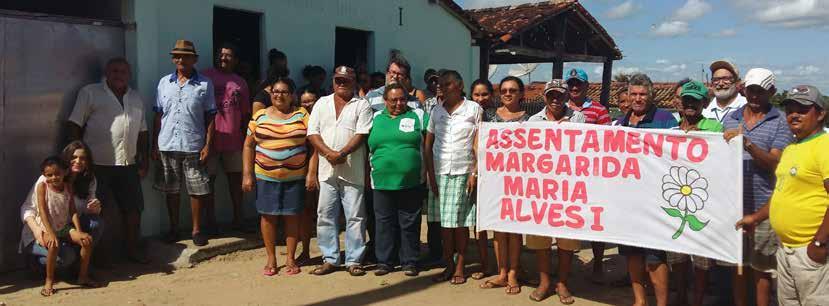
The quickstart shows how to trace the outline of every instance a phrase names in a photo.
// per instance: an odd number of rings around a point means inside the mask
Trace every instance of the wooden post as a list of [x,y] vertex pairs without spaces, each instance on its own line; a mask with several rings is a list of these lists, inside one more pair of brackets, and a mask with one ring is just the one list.
[[486,80],[490,77],[488,71],[489,67],[490,43],[488,39],[486,37],[478,39],[479,53],[479,78]]
[[564,61],[563,56],[566,50],[566,46],[567,20],[571,14],[569,13],[562,13],[557,17],[556,24],[556,35],[553,42],[554,50],[556,55],[553,59],[553,71],[552,75],[554,79],[559,79],[563,78],[563,67]]
[[609,107],[609,102],[611,90],[612,82],[612,66],[613,62],[612,57],[608,56],[605,60],[603,65],[602,84],[600,99],[600,103],[605,107]]

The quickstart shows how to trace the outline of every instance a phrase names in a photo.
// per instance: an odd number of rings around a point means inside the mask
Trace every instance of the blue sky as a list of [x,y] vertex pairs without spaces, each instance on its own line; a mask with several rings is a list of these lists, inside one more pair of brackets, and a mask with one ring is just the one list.
[[[614,73],[639,71],[647,73],[656,81],[672,82],[685,77],[700,79],[703,72],[708,73],[708,66],[713,60],[726,59],[733,61],[743,74],[752,67],[767,68],[775,72],[780,90],[801,84],[815,85],[825,94],[829,94],[829,0],[581,0],[582,4],[608,31],[622,50],[625,59],[614,62]],[[534,2],[538,0],[455,0],[465,9],[511,5]],[[573,63],[564,67],[584,67],[593,82],[600,80],[601,67],[591,64]],[[531,75],[533,81],[549,80],[552,66],[543,63]],[[499,67],[492,79],[501,79],[511,67]]]

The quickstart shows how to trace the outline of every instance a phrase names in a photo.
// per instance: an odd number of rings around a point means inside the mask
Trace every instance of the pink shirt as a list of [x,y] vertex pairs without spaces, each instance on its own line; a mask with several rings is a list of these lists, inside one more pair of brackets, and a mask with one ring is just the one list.
[[249,121],[251,113],[251,102],[249,98],[249,91],[245,80],[236,74],[230,74],[222,72],[214,68],[210,68],[202,73],[212,80],[214,85],[216,106],[218,111],[215,117],[215,129],[213,141],[213,149],[219,152],[236,152],[242,150],[245,135],[242,129],[248,126],[242,123],[243,117],[245,122]]

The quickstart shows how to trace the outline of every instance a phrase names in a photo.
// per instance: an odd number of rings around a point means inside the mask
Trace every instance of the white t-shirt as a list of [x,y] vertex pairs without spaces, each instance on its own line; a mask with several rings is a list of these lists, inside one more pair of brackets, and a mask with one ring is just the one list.
[[714,120],[716,120],[722,124],[727,115],[736,110],[747,104],[746,98],[739,94],[738,94],[734,101],[724,108],[720,108],[717,102],[717,98],[715,98],[710,102],[709,106],[702,111],[703,117]]

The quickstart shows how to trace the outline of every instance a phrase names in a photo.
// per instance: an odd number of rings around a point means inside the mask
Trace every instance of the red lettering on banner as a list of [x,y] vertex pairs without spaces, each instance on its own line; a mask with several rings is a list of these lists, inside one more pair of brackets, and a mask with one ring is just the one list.
[[576,156],[575,159],[575,175],[578,176],[588,176],[589,174],[589,159],[583,156]]
[[654,156],[661,157],[663,152],[663,145],[664,139],[662,135],[647,133],[644,136],[644,141],[643,152],[646,156],[652,151]]
[[523,190],[522,177],[518,177],[504,176],[504,192],[505,196],[523,196]]
[[540,206],[539,207],[538,202],[532,200],[533,218],[534,223],[539,224],[543,221],[547,208],[548,204],[546,202],[542,202]]
[[625,164],[621,174],[623,178],[626,178],[632,176],[636,178],[637,179],[641,179],[641,175],[638,160],[634,158],[628,158],[625,160]]
[[507,198],[503,198],[501,202],[501,207],[500,216],[501,220],[507,220],[508,217],[511,221],[515,221],[515,215],[511,199]]
[[616,131],[610,130],[604,130],[604,151],[608,153],[617,152],[624,152],[625,148],[626,140],[625,142],[626,133],[621,130]]
[[538,157],[537,168],[539,172],[545,174],[549,174],[554,168],[554,167],[552,163],[552,155],[550,154],[540,154]]
[[485,157],[486,155],[485,162],[487,171],[496,171],[500,172],[504,171],[504,163],[503,159],[504,159],[503,153],[500,152],[496,153],[490,152],[486,152]]
[[541,130],[537,128],[531,128],[533,129],[529,129],[528,138],[528,145],[529,149],[536,150],[540,149],[544,146],[540,143],[540,138],[539,133],[540,135]]
[[562,181],[561,182],[561,190],[562,200],[565,201],[569,201],[569,195],[570,197],[569,190],[569,181],[565,180],[564,180]]
[[530,198],[534,198],[538,199],[542,197],[541,196],[539,189],[538,179],[532,177],[527,179],[527,181],[525,197]]
[[497,149],[499,148],[498,143],[498,130],[496,129],[490,129],[488,135],[486,145],[486,149]]
[[564,209],[563,204],[557,204],[553,203],[549,205],[548,212],[548,224],[553,227],[560,227],[564,226],[564,222],[559,219],[563,216],[560,212]]
[[512,134],[512,130],[504,129],[501,133],[500,137],[502,141],[501,140],[500,147],[503,149],[508,149],[511,147],[512,143],[510,136]]
[[670,135],[666,135],[668,136],[665,136],[667,143],[668,141],[671,145],[671,158],[672,160],[676,160],[680,157],[678,155],[680,142],[681,143],[687,141],[687,138],[676,136]]
[[516,202],[516,206],[515,211],[516,217],[519,222],[524,222],[528,221],[532,219],[532,215],[522,215],[523,211],[522,206],[522,201],[523,200],[519,199]]
[[590,209],[593,214],[593,223],[590,228],[594,231],[604,231],[604,227],[601,223],[601,213],[603,212],[604,208],[595,206],[590,208]]
[[535,155],[532,153],[522,153],[522,171],[526,173],[531,173],[535,172],[534,168],[533,167],[533,163],[535,159]]
[[585,221],[583,217],[577,212],[581,212],[581,207],[576,205],[572,205],[565,208],[565,212],[567,216],[570,220],[566,222],[567,226],[574,229],[579,229],[584,227]]
[[596,130],[587,130],[585,133],[585,137],[581,152],[585,153],[589,150],[593,150],[595,153],[600,151],[598,138]]
[[571,130],[564,130],[564,134],[568,136],[569,140],[569,151],[573,153],[576,149],[576,136],[581,135],[583,131],[579,130],[569,129]]
[[585,182],[581,181],[577,181],[574,186],[572,196],[570,197],[570,201],[575,202],[580,201],[584,204],[588,203],[587,197],[587,193],[586,186]]
[[556,193],[558,190],[558,184],[555,180],[549,179],[545,179],[542,181],[543,189],[544,199],[548,199],[548,197],[553,200],[557,200]]
[[[697,138],[693,138],[690,142],[687,149],[687,153],[688,159],[692,162],[699,163],[705,160],[709,152],[708,145],[707,141]],[[696,146],[700,148],[700,151],[698,155],[694,154]]]
[[627,135],[626,148],[625,148],[628,153],[635,154],[641,153],[642,149],[640,145],[640,137],[639,139],[640,134],[636,132],[628,132]]
[[517,154],[513,152],[508,155],[507,160],[506,171],[509,172],[515,172],[520,171],[519,159]]
[[621,165],[617,158],[606,156],[602,158],[602,176],[605,178],[611,178],[616,176],[620,173],[621,169]]
[[522,128],[518,128],[514,130],[514,132],[515,140],[513,144],[513,147],[517,149],[523,149],[526,145],[524,134],[526,130]]
[[561,152],[561,146],[562,138],[560,129],[545,129],[545,150],[550,151],[551,146],[555,148],[554,151]]
[[559,155],[556,172],[556,175],[561,175],[563,174],[568,175],[572,175],[572,172],[570,163],[569,156],[565,155]]

